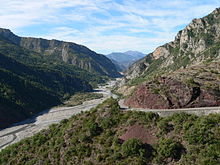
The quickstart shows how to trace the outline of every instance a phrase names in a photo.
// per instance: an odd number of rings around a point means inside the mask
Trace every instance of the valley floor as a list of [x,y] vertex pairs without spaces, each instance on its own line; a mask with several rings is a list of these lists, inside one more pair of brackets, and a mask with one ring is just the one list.
[[105,86],[100,86],[97,90],[96,88],[96,93],[100,93],[103,94],[103,98],[84,102],[82,105],[75,106],[71,107],[56,107],[49,110],[44,111],[40,113],[34,117],[26,120],[22,122],[17,123],[10,127],[2,130],[0,132],[0,150],[11,144],[15,143],[19,141],[24,138],[32,136],[41,130],[50,127],[48,126],[55,123],[59,123],[61,120],[70,118],[71,116],[79,113],[83,111],[87,111],[101,103],[105,100],[110,97],[116,97],[115,95],[111,93],[110,88],[114,85],[115,81],[111,81]]

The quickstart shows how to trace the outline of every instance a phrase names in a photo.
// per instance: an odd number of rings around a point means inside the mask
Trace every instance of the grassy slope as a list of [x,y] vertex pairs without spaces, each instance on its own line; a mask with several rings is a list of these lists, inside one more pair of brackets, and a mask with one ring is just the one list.
[[[109,99],[91,111],[74,116],[68,120],[64,120],[59,124],[51,125],[49,129],[42,131],[36,135],[4,149],[0,154],[0,164],[85,164],[138,164],[182,164],[186,165],[195,164],[201,165],[204,164],[216,165],[220,163],[220,129],[218,125],[220,121],[220,115],[213,115],[198,117],[193,115],[183,114],[174,114],[173,116],[162,118],[153,113],[135,112],[126,112],[120,111],[116,100]],[[143,145],[138,139],[132,139],[121,144],[117,138],[124,133],[128,127],[139,123],[156,134],[156,144]]]

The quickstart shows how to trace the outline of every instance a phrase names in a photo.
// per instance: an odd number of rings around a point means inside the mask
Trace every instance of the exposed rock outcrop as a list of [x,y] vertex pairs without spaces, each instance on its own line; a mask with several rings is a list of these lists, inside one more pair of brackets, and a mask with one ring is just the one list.
[[179,31],[174,41],[166,44],[155,49],[155,51],[151,53],[143,59],[135,63],[126,71],[125,76],[128,81],[135,78],[140,77],[145,77],[150,75],[154,75],[163,72],[171,72],[177,70],[181,68],[185,68],[195,64],[198,64],[207,60],[215,60],[213,61],[219,60],[220,56],[220,51],[219,47],[220,39],[220,7],[206,17],[199,19],[195,19],[188,25],[183,30]]
[[212,63],[208,65],[200,65],[191,67],[187,69],[181,70],[175,72],[170,75],[164,75],[163,77],[155,79],[154,80],[140,85],[136,90],[132,96],[125,100],[125,105],[137,108],[163,109],[183,108],[204,107],[216,106],[220,106],[220,87],[219,89],[220,81],[219,77],[220,71],[220,67],[219,63]]
[[146,128],[142,125],[134,125],[130,127],[129,127],[125,134],[124,134],[118,138],[123,142],[127,141],[127,140],[135,138],[135,139],[139,139],[142,143],[147,144],[155,144],[156,140],[158,140],[157,136],[156,138],[156,134],[155,130],[151,129],[148,129]]

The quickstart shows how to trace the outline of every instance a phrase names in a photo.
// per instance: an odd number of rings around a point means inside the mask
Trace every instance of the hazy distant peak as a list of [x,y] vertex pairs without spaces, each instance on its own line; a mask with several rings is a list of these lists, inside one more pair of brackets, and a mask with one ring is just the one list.
[[146,55],[140,52],[136,51],[130,51],[132,50],[125,52],[114,52],[112,53],[107,55],[107,57],[111,59],[116,66],[118,64],[122,66],[123,70],[127,68],[132,64],[142,58],[146,56]]

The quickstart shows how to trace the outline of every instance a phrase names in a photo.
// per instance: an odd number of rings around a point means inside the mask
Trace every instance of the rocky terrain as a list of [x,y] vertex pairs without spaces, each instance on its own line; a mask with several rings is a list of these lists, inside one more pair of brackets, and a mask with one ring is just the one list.
[[220,55],[219,43],[220,31],[220,9],[218,8],[210,14],[200,19],[195,19],[188,25],[176,35],[175,40],[162,46],[158,47],[155,51],[151,53],[143,59],[134,64],[126,73],[126,79],[132,79],[136,77],[146,76],[158,74],[161,74],[161,72],[171,72],[177,70],[181,68],[185,68],[191,65],[198,64],[202,62],[209,61],[215,61],[219,59]]
[[212,63],[200,65],[192,66],[186,69],[181,69],[168,75],[164,75],[153,80],[142,84],[142,85],[138,86],[133,95],[127,99],[126,98],[125,104],[131,106],[131,107],[142,108],[160,109],[179,108],[207,107],[216,106],[220,106],[220,64],[217,62],[212,62]]
[[186,28],[179,32],[173,41],[157,48],[156,50],[144,58],[132,65],[125,73],[125,77],[119,85],[118,93],[123,93],[123,88],[127,91],[132,91],[123,96],[127,97],[126,104],[134,107],[151,108],[176,108],[191,107],[214,106],[219,106],[219,73],[220,41],[219,39],[220,35],[220,9],[217,9],[206,17],[199,19],[194,19]]

